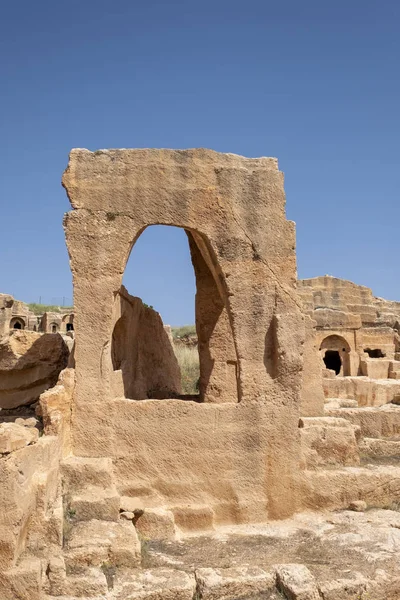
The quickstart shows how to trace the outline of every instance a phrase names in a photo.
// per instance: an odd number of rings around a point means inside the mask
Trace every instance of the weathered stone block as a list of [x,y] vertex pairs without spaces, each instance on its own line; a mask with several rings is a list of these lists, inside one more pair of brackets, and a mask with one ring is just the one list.
[[197,584],[197,590],[202,600],[235,600],[239,598],[257,598],[275,589],[276,575],[274,571],[266,571],[257,566],[251,567],[250,566],[221,569],[205,568],[197,569],[195,573]]
[[152,540],[174,540],[176,536],[174,516],[172,512],[164,509],[145,509],[143,515],[138,518],[135,525],[142,537]]
[[315,578],[313,576],[307,567],[301,564],[289,564],[285,565],[280,565],[276,567],[277,583],[278,588],[289,600],[320,600],[320,596]]

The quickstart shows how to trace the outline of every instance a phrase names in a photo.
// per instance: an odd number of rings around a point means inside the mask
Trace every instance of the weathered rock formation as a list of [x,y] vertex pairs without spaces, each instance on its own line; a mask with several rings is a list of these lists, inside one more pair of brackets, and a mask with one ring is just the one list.
[[69,351],[61,335],[41,334],[24,330],[14,330],[7,336],[3,337],[0,341],[0,408],[7,409],[29,404],[38,400],[41,393],[55,384],[62,369],[66,368],[68,361]]
[[106,346],[102,356],[102,368],[110,370],[110,361],[113,369],[111,383],[113,396],[137,399],[178,397],[181,392],[180,370],[168,334],[165,330],[160,316],[155,310],[144,305],[140,299],[130,295],[123,286],[116,295],[112,309],[114,323],[111,344]]

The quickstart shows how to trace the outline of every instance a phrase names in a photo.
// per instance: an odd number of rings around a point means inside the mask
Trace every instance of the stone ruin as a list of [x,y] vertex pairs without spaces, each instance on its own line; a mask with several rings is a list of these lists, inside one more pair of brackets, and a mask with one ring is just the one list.
[[[219,600],[260,598],[297,600],[396,599],[400,598],[400,567],[396,552],[400,541],[400,513],[395,508],[399,506],[400,407],[396,405],[399,361],[397,304],[373,298],[369,289],[331,278],[296,281],[295,227],[285,216],[283,177],[274,158],[252,159],[205,150],[105,150],[94,152],[73,150],[62,180],[73,209],[63,220],[74,283],[74,363],[60,371],[56,385],[41,393],[35,416],[5,416],[0,429],[0,599],[4,600],[44,600],[88,598],[115,600]],[[187,234],[196,280],[196,325],[200,363],[199,394],[195,397],[181,394],[179,371],[168,334],[159,316],[122,287],[122,278],[132,247],[146,227],[157,224],[181,227]]]
[[24,330],[42,333],[52,333],[69,334],[69,337],[73,337],[74,325],[74,313],[67,309],[60,307],[58,312],[44,312],[38,315],[33,312],[26,303],[16,300],[10,294],[0,294],[0,338],[11,332]]

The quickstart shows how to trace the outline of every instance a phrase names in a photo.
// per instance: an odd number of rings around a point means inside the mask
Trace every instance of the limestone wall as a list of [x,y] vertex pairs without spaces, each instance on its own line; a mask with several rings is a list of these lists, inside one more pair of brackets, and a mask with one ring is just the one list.
[[[205,150],[116,150],[92,152],[73,149],[63,181],[73,208],[64,221],[74,283],[76,386],[73,405],[73,449],[76,456],[113,457],[118,486],[131,494],[152,498],[154,502],[172,506],[203,503],[228,521],[262,519],[287,515],[296,509],[300,450],[299,419],[304,321],[295,291],[296,269],[294,224],[286,220],[283,177],[274,158],[251,159]],[[115,398],[109,370],[103,368],[102,356],[111,343],[115,320],[112,308],[132,246],[146,226],[157,224],[182,226],[189,235],[196,277],[196,324],[199,335],[200,375],[200,403],[176,400],[144,400]]]

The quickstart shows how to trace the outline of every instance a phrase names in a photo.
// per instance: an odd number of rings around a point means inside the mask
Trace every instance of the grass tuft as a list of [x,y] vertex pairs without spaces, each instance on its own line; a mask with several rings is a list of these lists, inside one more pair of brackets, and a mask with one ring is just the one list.
[[198,394],[199,390],[199,379],[200,375],[199,356],[198,351],[196,346],[187,346],[179,344],[174,344],[174,349],[181,372],[182,393],[185,395],[189,395]]

